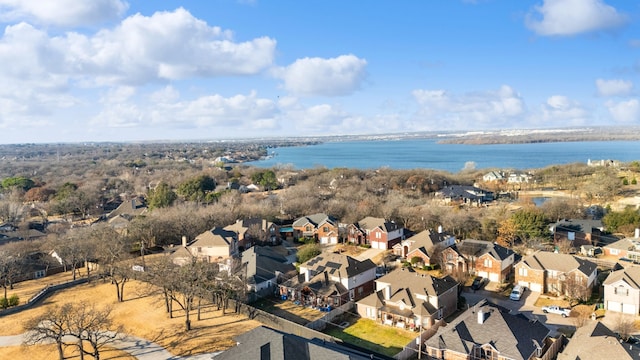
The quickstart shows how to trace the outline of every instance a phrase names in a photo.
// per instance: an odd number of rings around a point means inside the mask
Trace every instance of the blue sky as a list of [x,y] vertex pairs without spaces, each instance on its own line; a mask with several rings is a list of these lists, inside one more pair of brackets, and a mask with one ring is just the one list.
[[418,131],[468,131],[610,125],[640,125],[640,2],[625,0],[535,0],[359,1],[221,0],[195,1],[95,0],[0,0],[0,143],[165,140],[193,140],[350,134],[379,134]]

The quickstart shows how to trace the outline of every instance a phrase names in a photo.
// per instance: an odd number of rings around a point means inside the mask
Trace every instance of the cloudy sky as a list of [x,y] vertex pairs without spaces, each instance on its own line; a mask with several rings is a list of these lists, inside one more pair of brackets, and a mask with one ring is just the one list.
[[640,2],[627,0],[499,0],[395,1],[201,0],[0,0],[0,143],[154,140],[167,139],[188,140],[343,134],[376,134],[393,132],[545,128],[598,125],[640,125]]

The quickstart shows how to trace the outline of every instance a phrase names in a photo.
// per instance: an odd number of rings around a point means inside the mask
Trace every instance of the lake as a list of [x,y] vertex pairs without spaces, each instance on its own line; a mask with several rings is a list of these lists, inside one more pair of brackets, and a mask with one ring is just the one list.
[[267,159],[246,163],[254,166],[268,168],[275,166],[289,165],[296,169],[304,169],[317,167],[338,168],[376,169],[385,167],[393,169],[409,169],[422,168],[440,170],[456,173],[463,169],[466,163],[473,162],[476,169],[498,168],[522,170],[540,168],[555,164],[586,163],[589,158],[593,161],[610,159],[625,162],[640,160],[640,141],[563,142],[553,143],[474,145],[452,144],[438,144],[436,139],[412,139],[408,140],[370,140],[364,141],[330,142],[308,146],[275,148],[269,150],[275,154]]

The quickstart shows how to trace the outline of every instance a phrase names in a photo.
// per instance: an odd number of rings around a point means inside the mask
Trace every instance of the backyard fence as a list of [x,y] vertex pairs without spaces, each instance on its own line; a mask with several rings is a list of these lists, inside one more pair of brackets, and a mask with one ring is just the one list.
[[335,319],[341,316],[346,312],[352,312],[355,307],[355,302],[350,301],[345,304],[332,310],[325,315],[321,318],[305,325],[307,327],[319,331],[321,331],[325,329],[328,323],[332,324]]
[[[405,360],[416,356],[418,352],[419,347],[421,348],[424,342],[431,337],[438,331],[439,327],[445,324],[444,320],[440,319],[433,325],[430,328],[420,331],[420,334],[408,344],[404,346],[403,350],[394,356],[394,359],[401,360]],[[427,358],[426,354],[423,352],[424,355],[423,358]]]
[[33,306],[41,300],[45,298],[56,291],[64,289],[80,284],[85,283],[89,281],[87,277],[79,279],[61,283],[53,285],[53,284],[48,285],[33,296],[24,304],[2,310],[0,312],[0,317],[3,316],[12,314],[20,311],[25,310]]

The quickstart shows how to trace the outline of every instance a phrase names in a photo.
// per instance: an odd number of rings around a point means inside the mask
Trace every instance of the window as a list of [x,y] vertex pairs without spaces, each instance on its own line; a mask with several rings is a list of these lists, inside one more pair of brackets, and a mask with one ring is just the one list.
[[520,267],[519,270],[519,275],[522,276],[527,276],[528,271],[527,270],[526,268],[522,267]]
[[381,233],[379,232],[377,232],[375,237],[378,239],[381,239]]
[[305,227],[305,231],[309,232],[312,231],[312,227],[308,225],[308,226]]
[[41,278],[45,276],[45,270],[39,270],[35,272],[34,277],[35,278]]
[[492,267],[492,261],[489,259],[485,259],[484,262],[484,266],[487,267]]
[[610,249],[611,256],[612,255],[619,255],[619,249]]
[[448,261],[454,260],[453,259],[453,255],[451,253],[447,253],[446,258]]
[[628,289],[622,286],[622,285],[618,287],[615,287],[614,290],[614,294],[623,296],[627,296],[628,294]]
[[328,231],[329,233],[329,229],[326,225],[324,228],[323,226],[323,232],[327,233]]

